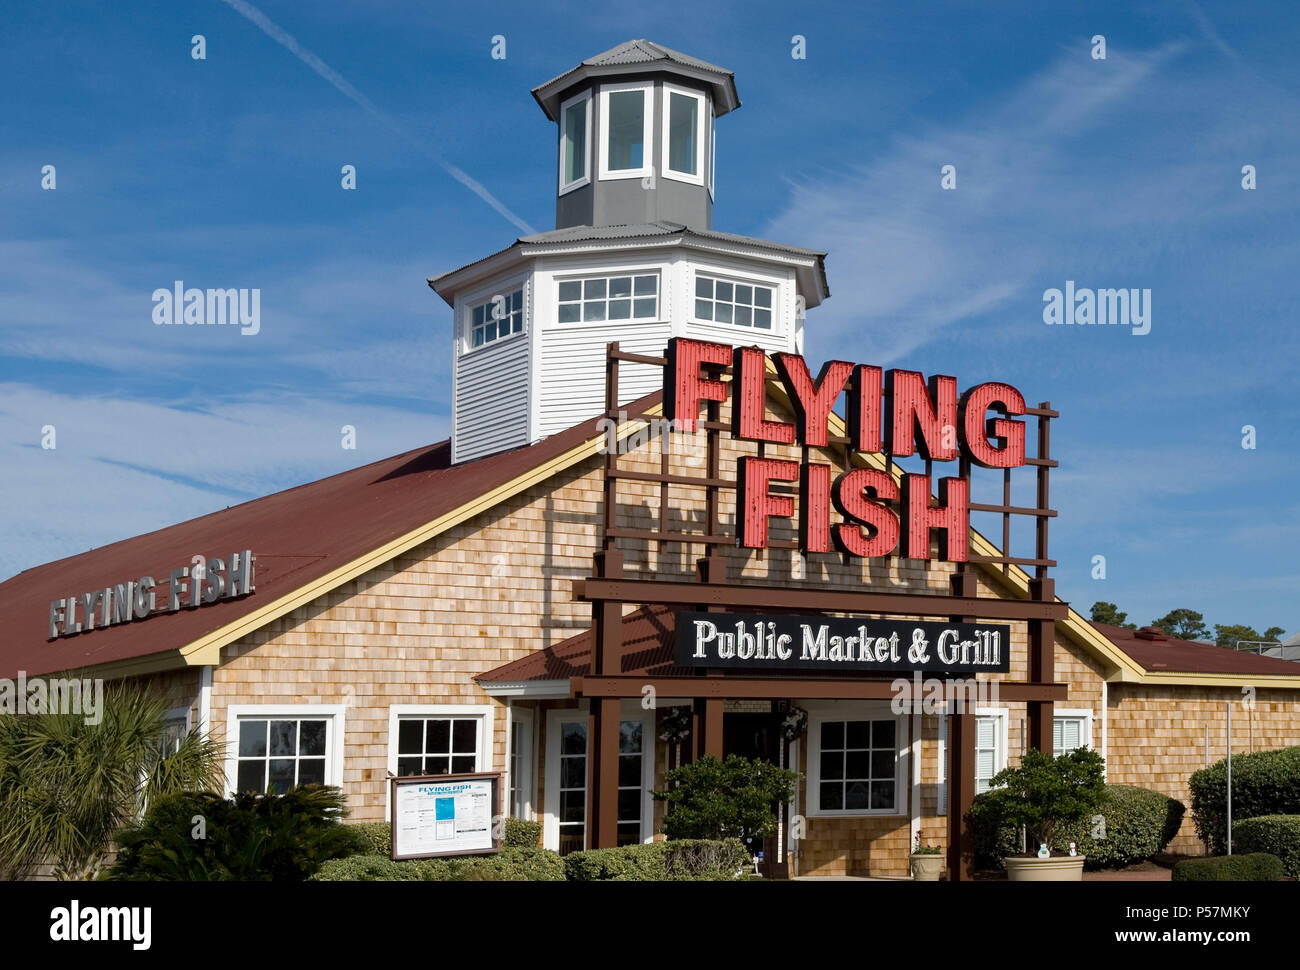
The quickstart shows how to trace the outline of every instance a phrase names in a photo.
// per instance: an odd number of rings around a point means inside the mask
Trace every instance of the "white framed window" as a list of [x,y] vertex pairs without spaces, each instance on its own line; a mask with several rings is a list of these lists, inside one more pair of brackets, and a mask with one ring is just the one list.
[[657,320],[659,315],[659,276],[658,271],[596,276],[558,281],[558,302],[557,319],[559,323],[635,320]]
[[651,841],[653,834],[653,801],[650,794],[654,781],[654,756],[655,748],[654,711],[642,711],[638,701],[622,703],[619,736],[618,814],[618,845],[625,845]]
[[546,744],[545,814],[543,832],[544,846],[562,854],[586,849],[587,838],[588,712],[580,709],[552,711],[548,713]]
[[773,330],[774,287],[755,283],[730,280],[697,272],[695,279],[694,318],[698,321],[750,327],[759,330]]
[[983,708],[976,711],[975,732],[975,778],[977,795],[989,790],[992,777],[1007,766],[1008,717],[1006,708]]
[[590,183],[589,159],[590,145],[591,91],[585,92],[561,103],[560,114],[559,174],[559,195]]
[[709,178],[708,185],[710,200],[715,197],[716,148],[716,119],[711,101],[709,107],[709,123],[710,127],[709,142]]
[[852,704],[810,713],[808,736],[808,811],[811,816],[846,816],[899,815],[905,812],[906,792],[902,752],[906,730],[903,716],[892,714],[887,704]]
[[311,784],[342,785],[344,707],[340,705],[231,705],[227,712],[227,791],[282,792],[296,785]]
[[503,288],[486,299],[469,304],[466,311],[466,329],[465,338],[466,350],[474,350],[525,331],[525,310],[524,287],[518,283]]
[[1092,711],[1088,709],[1058,709],[1054,710],[1053,735],[1053,752],[1056,757],[1081,747],[1092,747]]
[[491,771],[492,705],[392,705],[389,709],[388,771],[397,776],[454,774]]
[[640,178],[652,173],[651,151],[652,141],[652,109],[653,81],[644,81],[602,86],[600,96],[599,178],[606,179]]
[[162,742],[165,755],[170,755],[175,753],[180,743],[189,732],[191,728],[190,715],[190,707],[176,707],[168,710],[164,716],[163,725],[163,737]]
[[534,750],[532,737],[533,719],[531,710],[513,711],[510,719],[507,755],[509,762],[509,773],[508,814],[512,817],[522,819],[532,819],[533,766]]
[[704,185],[704,142],[706,99],[702,93],[686,88],[666,83],[663,86],[663,129],[661,133],[662,155],[661,166],[664,177],[697,185]]

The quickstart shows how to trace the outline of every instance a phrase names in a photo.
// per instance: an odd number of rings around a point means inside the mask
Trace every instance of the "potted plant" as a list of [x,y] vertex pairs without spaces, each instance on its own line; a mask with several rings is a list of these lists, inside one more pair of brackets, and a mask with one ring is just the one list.
[[1001,823],[1024,827],[1029,839],[1030,852],[1002,859],[1011,881],[1077,881],[1081,879],[1085,856],[1053,850],[1053,830],[1057,823],[1075,822],[1095,814],[1104,796],[1103,758],[1085,747],[1057,757],[1034,750],[1026,751],[1019,767],[1004,769],[991,779],[992,788],[972,808],[973,815],[994,825]]
[[915,842],[910,855],[910,865],[913,879],[917,881],[938,881],[944,869],[944,858],[941,846],[927,844],[923,841],[922,832],[918,830],[915,838]]

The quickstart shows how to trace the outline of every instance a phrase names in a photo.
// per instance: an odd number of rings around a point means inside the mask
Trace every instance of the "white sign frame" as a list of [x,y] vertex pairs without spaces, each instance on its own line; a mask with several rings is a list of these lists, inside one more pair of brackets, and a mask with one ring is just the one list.
[[[476,772],[472,773],[394,777],[390,781],[390,803],[391,859],[396,860],[498,853],[501,848],[502,799],[503,781],[502,772]],[[435,831],[446,831],[445,837],[420,840],[410,833],[414,823],[399,825],[399,816],[413,813],[433,813],[432,823]],[[481,809],[471,807],[474,801],[485,796],[488,800],[486,816],[486,839],[478,827],[462,838],[456,832],[456,812],[468,809],[473,812],[470,821],[482,821]],[[429,851],[429,841],[447,841],[448,848]],[[437,818],[440,812],[452,812],[449,818]],[[428,819],[426,815],[419,824],[427,826]],[[420,793],[419,788],[431,789]]]

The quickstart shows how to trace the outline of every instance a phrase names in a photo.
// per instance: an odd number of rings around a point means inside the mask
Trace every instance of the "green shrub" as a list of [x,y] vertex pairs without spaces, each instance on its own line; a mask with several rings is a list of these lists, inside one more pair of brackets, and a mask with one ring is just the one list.
[[353,830],[358,846],[354,854],[391,856],[391,824],[387,822],[366,822],[364,823],[350,823],[348,827]]
[[278,795],[241,792],[228,800],[212,793],[184,793],[161,799],[150,808],[139,824],[122,830],[117,837],[119,852],[109,878],[116,880],[240,881],[301,881],[309,877],[327,860],[352,854],[361,842],[355,828],[340,823],[345,812],[343,796],[338,788],[309,784]]
[[668,803],[663,827],[669,839],[689,839],[764,838],[773,834],[777,825],[774,803],[790,801],[799,775],[758,759],[753,760],[732,754],[723,761],[709,755],[665,773],[668,790],[651,792],[653,798]]
[[571,853],[563,858],[566,878],[571,881],[655,881],[678,880],[733,880],[737,872],[748,869],[752,863],[749,853],[738,838],[722,840],[674,840]]
[[[1051,850],[1066,854],[1070,840],[1075,841],[1078,853],[1086,857],[1085,867],[1089,869],[1120,868],[1148,859],[1164,850],[1180,829],[1185,810],[1181,803],[1160,793],[1131,786],[1107,785],[1101,800],[1092,816],[1058,824],[1052,838]],[[976,864],[983,868],[1002,868],[1002,857],[1022,853],[1019,828],[987,807],[972,811],[976,818],[975,835]],[[976,797],[976,803],[994,801],[987,792]],[[1095,818],[1099,815],[1104,821],[1104,828],[1098,826]],[[1093,831],[1104,832],[1104,837],[1093,839]]]
[[[1094,816],[1058,826],[1053,838],[1052,850],[1067,852],[1069,841],[1075,841],[1078,853],[1086,856],[1085,867],[1089,869],[1120,868],[1149,859],[1163,851],[1179,830],[1185,811],[1182,803],[1161,793],[1131,786],[1108,785],[1103,799]],[[1096,815],[1100,816],[1105,824],[1097,824]],[[1099,837],[1093,838],[1094,830]]]
[[1099,754],[1086,748],[1079,748],[1059,756],[1033,750],[1025,752],[1018,767],[1003,769],[991,779],[992,788],[973,804],[971,811],[978,824],[993,826],[1006,824],[1026,827],[1031,848],[1042,842],[1055,846],[1054,833],[1057,827],[1092,818],[1105,795],[1104,763]]
[[1184,859],[1174,865],[1171,877],[1173,881],[1275,881],[1282,878],[1285,870],[1280,859],[1267,853],[1253,853],[1240,855]]
[[378,855],[358,855],[326,862],[311,879],[315,881],[564,881],[565,865],[556,852],[538,848],[511,847],[491,855],[403,860],[397,861]]
[[[1300,814],[1300,746],[1232,756],[1232,797],[1234,818],[1249,819],[1263,816]],[[1213,854],[1222,855],[1226,851],[1227,813],[1226,808],[1227,768],[1226,759],[1193,773],[1190,778],[1191,806],[1197,832]]]
[[541,842],[542,824],[539,822],[513,818],[505,818],[504,823],[504,828],[501,847],[538,848]]
[[1234,850],[1239,849],[1244,853],[1269,853],[1280,858],[1288,876],[1300,878],[1300,815],[1272,815],[1246,819],[1233,824],[1233,840]]

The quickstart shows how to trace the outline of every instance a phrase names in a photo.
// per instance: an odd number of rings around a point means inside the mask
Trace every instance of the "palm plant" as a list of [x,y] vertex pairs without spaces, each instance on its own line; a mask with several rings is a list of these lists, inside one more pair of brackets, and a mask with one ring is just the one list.
[[222,754],[220,747],[194,730],[176,740],[168,738],[166,701],[139,687],[114,686],[105,693],[100,720],[91,724],[80,714],[46,713],[0,716],[0,878],[19,879],[30,877],[40,865],[51,864],[56,879],[93,879],[107,860],[116,831],[140,818],[148,804],[167,794],[214,788],[220,779]]

